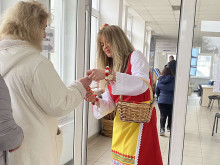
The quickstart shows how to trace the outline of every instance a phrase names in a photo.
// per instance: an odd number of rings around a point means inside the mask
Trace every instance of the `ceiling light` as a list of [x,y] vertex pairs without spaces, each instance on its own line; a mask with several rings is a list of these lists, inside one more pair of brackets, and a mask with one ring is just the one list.
[[201,21],[201,31],[206,32],[220,32],[220,21]]

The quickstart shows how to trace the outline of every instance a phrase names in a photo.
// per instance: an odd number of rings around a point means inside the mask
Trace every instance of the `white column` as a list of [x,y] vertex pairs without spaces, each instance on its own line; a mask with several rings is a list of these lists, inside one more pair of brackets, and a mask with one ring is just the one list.
[[127,25],[128,11],[128,7],[125,3],[124,5],[123,9],[124,7],[123,14],[123,27],[122,27],[125,33],[127,33]]
[[[84,67],[85,55],[85,40],[84,42],[85,36],[85,25],[86,27],[85,20],[85,10],[86,0],[78,0],[77,19],[77,44],[76,56],[77,61],[76,70],[76,79],[78,79],[84,76]],[[74,143],[74,165],[81,165],[82,163],[82,147],[83,125],[82,121],[83,117],[83,102],[74,110],[75,115],[74,124],[75,122],[74,128],[75,126]]]
[[[90,69],[90,54],[91,36],[91,18],[92,4],[92,0],[86,0],[85,9],[86,7],[86,12],[85,23],[86,21],[85,28],[85,64],[85,68],[84,66],[85,71]],[[87,157],[88,135],[88,125],[89,107],[89,103],[85,101],[84,100],[84,105],[82,110],[83,114],[83,119],[82,142],[82,165],[87,165]]]
[[147,35],[146,48],[146,55],[148,63],[150,60],[150,49],[151,39],[152,33],[151,35],[151,30],[147,30]]
[[187,102],[187,97],[189,77],[190,65],[191,54],[193,34],[194,21],[196,6],[196,0],[182,0],[181,13],[180,23],[179,40],[178,48],[177,63],[176,75],[175,86],[174,99],[173,110],[173,114],[172,129],[170,142],[169,159],[169,165],[181,165],[182,161],[184,142],[184,135],[186,118]]
[[147,52],[147,28],[146,30],[147,25],[145,21],[144,35],[144,39],[143,50],[143,54],[146,58]]
[[118,26],[122,28],[122,22],[123,8],[123,0],[119,0],[119,5],[118,18]]

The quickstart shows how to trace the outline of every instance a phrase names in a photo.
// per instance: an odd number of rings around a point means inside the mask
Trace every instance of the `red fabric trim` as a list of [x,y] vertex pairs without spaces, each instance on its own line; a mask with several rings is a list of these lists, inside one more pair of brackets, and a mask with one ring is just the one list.
[[151,120],[149,123],[145,123],[143,127],[141,142],[140,148],[139,150],[138,165],[163,165],[159,142],[157,128],[157,123],[156,110],[154,107],[152,114]]
[[130,155],[126,155],[114,150],[112,150],[112,152],[118,155],[122,156],[126,158],[135,159],[135,156]]

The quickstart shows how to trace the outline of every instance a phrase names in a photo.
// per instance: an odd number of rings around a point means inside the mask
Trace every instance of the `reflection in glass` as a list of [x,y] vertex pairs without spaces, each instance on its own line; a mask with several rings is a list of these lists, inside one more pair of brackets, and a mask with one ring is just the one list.
[[[99,8],[99,17],[97,17],[97,24],[110,23],[108,24],[122,25],[123,30],[126,31],[127,36],[137,50],[143,51],[143,47],[149,62],[150,66],[149,66],[152,71],[157,68],[161,71],[163,70],[165,65],[166,65],[170,62],[169,57],[171,54],[175,60],[179,60],[176,56],[177,52],[177,45],[179,24],[180,6],[180,0],[176,1],[162,1],[156,0],[142,1],[126,0],[122,2],[126,2],[121,7],[117,5],[120,5],[115,1],[106,0],[104,1],[100,1]],[[99,136],[90,141],[92,136],[89,136],[88,153],[88,164],[98,163],[102,163],[111,164],[111,139],[103,136]],[[170,131],[167,128],[167,124],[166,122],[165,136],[159,136],[161,152],[164,164],[167,164],[168,160]],[[92,25],[91,42],[95,42],[95,43],[91,43],[91,52],[90,63],[91,67],[97,65],[93,63],[96,61],[94,53],[96,42],[92,39],[96,35],[92,33],[95,32],[95,27],[96,21],[94,15],[92,18]],[[158,136],[160,133],[160,110],[157,104],[157,100],[155,102],[157,117],[157,124]],[[158,77],[152,72],[154,92],[157,84]],[[95,127],[91,124],[89,127],[89,135],[93,135]],[[94,118],[91,110],[89,118],[89,123],[93,123]],[[95,8],[97,2],[93,1],[93,11]],[[115,19],[116,15],[121,15],[124,17]],[[118,7],[120,12],[118,14],[114,9]],[[127,13],[124,11],[127,7],[128,9]],[[105,132],[104,128],[102,128],[101,132]],[[118,22],[110,21],[112,20],[118,20]],[[106,127],[104,124],[102,126]],[[111,128],[108,127],[110,131]]]
[[191,66],[196,66],[197,64],[197,58],[193,58],[192,56],[191,62]]
[[211,58],[211,56],[199,56],[198,58],[197,67],[196,76],[201,77],[210,77],[211,71],[211,61],[212,63]]
[[91,39],[90,54],[90,69],[96,68],[96,59],[97,61],[96,56],[96,39],[98,28],[98,18],[94,16],[92,16],[91,21]]
[[[219,164],[220,133],[216,133],[212,137],[212,131],[215,114],[219,112],[217,100],[214,101],[211,110],[208,106],[212,95],[219,95],[220,93],[213,91],[214,87],[213,85],[216,81],[216,76],[220,70],[217,70],[217,62],[220,55],[220,10],[215,7],[220,5],[220,1],[215,1],[199,0],[197,4],[195,22],[192,54],[190,74],[189,90],[191,89],[192,93],[188,93],[187,114],[186,118],[185,135],[183,157],[183,164],[186,165],[192,164],[195,165],[214,165]],[[200,51],[194,54],[197,47]]]
[[[77,0],[68,0],[62,1],[50,0],[52,20],[50,27],[54,29],[54,44],[55,46],[54,53],[50,53],[50,59],[53,64],[59,75],[66,85],[68,85],[75,80],[75,70],[76,40],[77,35],[76,34],[76,16]],[[63,137],[63,144],[61,160],[61,164],[65,164],[73,160],[73,152],[74,118],[74,111],[68,115],[59,118],[58,123],[62,131]]]
[[220,32],[220,21],[201,21],[201,31],[208,32]]
[[196,67],[191,67],[190,70],[190,74],[191,76],[195,76],[196,74]]

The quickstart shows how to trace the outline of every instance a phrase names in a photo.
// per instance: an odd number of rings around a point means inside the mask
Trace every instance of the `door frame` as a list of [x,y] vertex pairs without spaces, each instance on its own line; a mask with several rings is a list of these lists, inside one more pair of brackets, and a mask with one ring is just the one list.
[[196,0],[182,0],[181,5],[181,10],[179,27],[178,46],[176,73],[175,84],[174,100],[173,107],[173,111],[172,130],[170,138],[169,154],[168,163],[170,165],[182,165],[183,156],[184,142],[185,132],[186,114],[187,110],[188,92],[188,87],[190,74],[190,66],[192,46],[193,41],[194,27],[196,7]]

